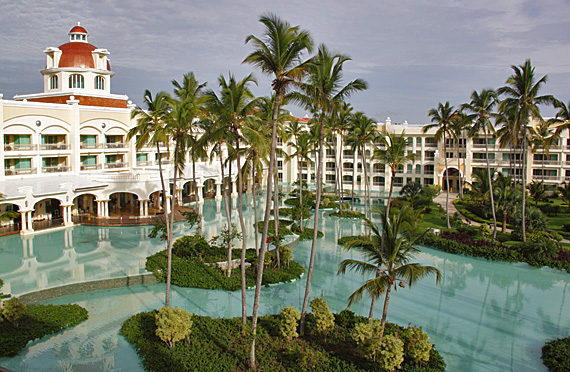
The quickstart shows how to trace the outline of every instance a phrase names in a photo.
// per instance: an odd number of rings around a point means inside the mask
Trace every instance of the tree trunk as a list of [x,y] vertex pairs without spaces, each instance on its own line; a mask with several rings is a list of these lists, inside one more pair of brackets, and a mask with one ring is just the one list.
[[240,266],[241,272],[241,286],[242,308],[242,334],[245,335],[247,319],[246,298],[246,275],[245,271],[246,269],[245,265],[247,244],[247,236],[243,212],[243,199],[242,195],[243,191],[243,181],[241,165],[239,133],[236,128],[235,132],[236,140],[236,151],[238,175],[238,211],[242,237],[242,246]]
[[[279,192],[278,177],[278,173],[276,170],[274,173],[275,180],[274,181],[274,196],[273,194],[274,202],[274,218],[275,236],[277,239],[279,232],[278,230],[279,226]],[[280,268],[280,254],[277,241],[275,245],[275,250],[277,263],[277,267]],[[274,164],[276,164],[276,152],[274,155]]]
[[486,127],[484,127],[484,131],[486,151],[487,168],[488,174],[488,179],[490,194],[491,206],[493,218],[493,237],[492,241],[494,244],[496,239],[497,227],[496,214],[494,200],[492,180],[491,173],[490,174],[489,153],[488,147],[487,132]]
[[252,192],[254,211],[254,221],[255,221],[254,225],[255,243],[256,255],[259,256],[259,247],[258,224],[258,214],[256,196],[256,180],[255,169],[254,158],[252,158],[252,166],[251,170],[252,176]]
[[354,212],[355,208],[355,204],[354,187],[356,180],[356,174],[357,164],[356,159],[357,161],[357,154],[353,154],[354,159],[353,162],[353,170],[352,189],[352,193],[351,197],[352,201],[352,209]]
[[383,336],[386,322],[388,307],[391,292],[392,286],[392,284],[389,284],[386,289],[385,299],[381,321],[381,333],[379,337],[379,340],[381,343]]
[[526,213],[525,215],[526,207],[526,149],[526,121],[523,130],[523,134],[522,153],[523,157],[522,158],[522,167],[521,171],[522,187],[522,233],[523,242],[526,242]]
[[314,230],[310,256],[309,266],[307,272],[307,281],[301,314],[300,327],[300,335],[304,334],[306,316],[310,293],[312,276],[313,272],[318,234],[319,213],[322,189],[322,181],[323,153],[323,130],[325,113],[321,110],[321,115],[319,135],[318,158],[317,162],[316,191],[316,202],[314,216]]
[[268,170],[266,203],[266,207],[264,215],[264,222],[263,226],[260,253],[258,260],[258,266],[252,318],[252,343],[250,351],[250,368],[256,371],[255,346],[255,338],[257,327],[260,298],[261,284],[263,275],[264,265],[265,250],[267,243],[267,239],[269,223],[269,219],[271,206],[271,197],[272,179],[275,166],[274,157],[276,149],[276,129],[279,106],[281,98],[281,92],[276,90],[276,95],[272,120],[272,138],[271,145],[270,162]]
[[447,228],[450,229],[451,227],[450,222],[448,205],[449,197],[449,176],[447,158],[447,154],[446,149],[447,151],[446,142],[446,138],[445,131],[443,132],[444,150],[444,158],[445,164],[446,182],[447,186],[446,195],[446,208]]
[[169,298],[170,296],[170,287],[172,267],[172,248],[173,232],[175,212],[176,190],[177,174],[178,166],[177,168],[178,161],[179,143],[178,139],[176,142],[174,156],[173,186],[173,190],[171,198],[171,205],[169,217],[169,222],[166,226],[170,225],[170,230],[167,226],[167,233],[168,237],[167,240],[168,244],[167,253],[167,288]]
[[[227,227],[229,236],[231,236],[232,229],[231,224],[231,210],[229,204],[229,200],[230,196],[227,191],[224,196],[224,191],[226,190],[225,183],[224,167],[223,163],[221,143],[218,144],[221,169],[222,183],[222,195],[226,212],[227,222]],[[228,278],[231,276],[232,264],[231,266],[232,259],[232,255],[231,240],[228,240],[226,248],[227,252],[227,262],[226,275]],[[231,183],[231,177],[230,179],[230,185]],[[229,192],[229,186],[228,189]]]
[[506,232],[507,220],[507,213],[505,210],[503,213],[503,220],[502,233],[505,233]]
[[165,306],[169,308],[170,300],[170,292],[171,282],[169,279],[171,274],[169,268],[171,268],[171,261],[171,256],[169,253],[169,247],[171,247],[171,236],[170,231],[171,227],[169,223],[167,211],[167,195],[163,172],[162,169],[162,161],[159,143],[157,143],[157,152],[160,178],[161,182],[162,190],[162,204],[167,232],[167,260],[170,264],[167,264],[167,279],[166,283]]
[[300,227],[299,225],[300,232],[304,232],[303,219],[303,190],[302,169],[300,165],[299,156],[297,156],[298,165],[299,171],[299,178],[300,198],[300,206],[301,210],[300,223]]
[[[340,213],[341,217],[343,213],[342,203],[343,205],[344,200],[343,167],[342,160],[343,146],[342,133],[341,131],[340,140],[340,150],[338,154],[338,157],[339,169],[337,170],[338,176],[340,183],[340,196],[339,201]],[[336,156],[335,154],[335,158],[336,160]]]

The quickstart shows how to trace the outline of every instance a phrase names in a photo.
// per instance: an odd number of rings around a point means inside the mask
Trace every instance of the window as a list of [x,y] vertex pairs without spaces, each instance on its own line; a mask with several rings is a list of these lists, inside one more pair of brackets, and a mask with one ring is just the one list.
[[105,88],[105,81],[103,76],[96,76],[95,79],[95,89],[104,90]]
[[343,178],[343,182],[350,182],[348,183],[352,182],[353,178],[352,175],[344,175]]
[[97,158],[94,154],[93,156],[81,156],[81,164],[84,165],[95,165],[97,162]]
[[329,171],[334,171],[335,169],[335,163],[333,162],[327,162],[326,165],[326,170]]
[[283,139],[278,137],[277,140],[277,146],[282,146],[283,144]]
[[327,174],[325,179],[327,184],[334,184],[336,180],[336,178],[334,174]]
[[278,173],[278,181],[281,182],[283,181],[283,173]]
[[373,165],[373,172],[376,173],[384,173],[385,171],[385,165],[383,164],[378,164],[378,163]]
[[407,173],[412,173],[413,167],[411,164],[408,164],[407,167]]
[[346,158],[353,158],[354,156],[354,154],[352,150],[344,150],[343,153],[343,157]]
[[416,144],[417,146],[421,146],[422,142],[422,138],[421,137],[417,137],[416,140]]
[[76,74],[74,74],[69,76],[69,87],[72,88],[76,88],[83,89],[84,87],[84,79],[82,75]]
[[385,186],[385,178],[380,176],[377,176],[373,177],[373,186]]
[[416,165],[416,168],[415,173],[417,174],[421,174],[421,165]]
[[326,149],[326,157],[329,158],[334,158],[335,156],[335,151],[332,149]]
[[425,145],[427,146],[431,146],[431,147],[435,146],[435,141],[434,137],[427,137],[425,140]]
[[136,154],[136,159],[137,163],[142,162],[147,162],[147,154]]
[[283,162],[282,160],[278,160],[277,163],[277,168],[278,170],[282,170],[283,168]]
[[402,187],[403,185],[403,177],[395,177],[394,180],[394,186],[397,187]]
[[407,140],[407,144],[408,146],[412,146],[413,144],[413,139],[412,137],[408,137]]
[[57,89],[58,87],[58,76],[56,75],[52,75],[49,80],[49,88],[50,90]]

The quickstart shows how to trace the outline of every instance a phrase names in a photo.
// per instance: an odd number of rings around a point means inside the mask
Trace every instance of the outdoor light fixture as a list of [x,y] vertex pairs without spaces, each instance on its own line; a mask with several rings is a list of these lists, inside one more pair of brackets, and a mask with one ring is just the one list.
[[105,122],[104,124],[103,122],[101,125],[102,128],[105,128],[106,126]]
[[35,126],[39,126],[37,127],[41,126],[41,121],[39,120],[37,120],[35,124],[37,125]]

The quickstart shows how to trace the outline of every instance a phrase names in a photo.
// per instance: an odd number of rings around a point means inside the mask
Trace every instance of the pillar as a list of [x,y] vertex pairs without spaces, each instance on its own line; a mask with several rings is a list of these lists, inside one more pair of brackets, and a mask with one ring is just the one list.
[[72,209],[73,205],[71,204],[69,205],[61,205],[61,206],[63,209],[63,216],[64,226],[69,226],[73,225],[72,216]]
[[199,185],[197,187],[196,197],[199,203],[203,202],[203,190],[204,186],[203,185]]
[[141,199],[143,200],[139,200],[139,215],[142,217],[146,217],[150,214],[148,214],[149,200],[147,199]]
[[232,181],[231,184],[232,184],[232,188],[231,197],[233,198],[237,197],[238,193],[237,195],[237,188],[236,183],[237,183],[236,181]]
[[110,200],[111,199],[103,199],[99,200],[95,200],[98,204],[98,217],[104,218],[108,218],[109,217],[109,213],[108,204]]
[[171,211],[171,200],[172,196],[171,195],[167,195],[166,200],[167,198],[166,203],[166,213],[170,213]]
[[221,183],[215,183],[216,189],[216,193],[215,200],[218,200],[222,199]]

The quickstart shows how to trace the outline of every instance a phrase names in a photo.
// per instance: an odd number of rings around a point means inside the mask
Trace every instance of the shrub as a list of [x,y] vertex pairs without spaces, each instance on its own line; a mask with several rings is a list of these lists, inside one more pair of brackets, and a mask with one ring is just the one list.
[[279,248],[280,257],[283,264],[287,265],[288,268],[292,257],[292,249],[286,246],[282,245]]
[[[291,227],[291,231],[299,235],[299,240],[308,240],[313,239],[314,232],[313,228],[304,227],[302,233],[300,230],[297,224],[293,224]],[[320,238],[324,236],[324,233],[320,231],[317,232],[317,237]]]
[[542,348],[542,353],[541,357],[545,366],[547,367],[549,371],[556,372],[570,372],[570,337],[566,337],[568,338],[554,340],[546,343]]
[[381,349],[381,345],[379,337],[382,329],[380,320],[376,319],[375,320],[362,322],[355,325],[351,335],[352,339],[356,342],[358,348],[363,356],[368,359],[374,361],[378,353]]
[[3,303],[3,309],[2,314],[4,318],[12,323],[14,327],[18,327],[19,320],[24,316],[26,307],[24,304],[19,301],[19,299],[14,297],[8,300]]
[[162,307],[155,316],[156,326],[156,335],[163,341],[168,344],[170,348],[173,348],[177,342],[185,338],[189,341],[188,337],[191,333],[192,321],[192,315],[186,310],[180,309],[176,307],[172,308],[168,307]]
[[280,315],[280,323],[279,328],[281,335],[285,338],[290,341],[294,338],[296,338],[299,336],[297,332],[298,322],[300,320],[301,316],[300,312],[296,308],[292,306],[287,306],[281,310]]
[[314,319],[317,332],[324,333],[333,328],[335,324],[334,321],[334,316],[330,310],[327,302],[322,298],[314,298],[310,303]]
[[423,361],[425,362],[429,361],[430,357],[430,352],[432,348],[432,345],[429,341],[429,337],[427,333],[423,332],[422,327],[417,328],[416,325],[412,327],[408,327],[402,336],[404,343],[405,354],[406,358],[419,362]]
[[387,371],[393,371],[399,368],[404,360],[404,345],[403,341],[396,336],[392,335],[385,335],[382,340],[380,344],[380,350],[378,354],[378,363],[380,367]]

